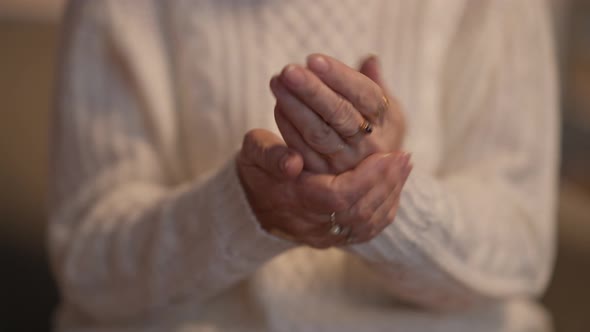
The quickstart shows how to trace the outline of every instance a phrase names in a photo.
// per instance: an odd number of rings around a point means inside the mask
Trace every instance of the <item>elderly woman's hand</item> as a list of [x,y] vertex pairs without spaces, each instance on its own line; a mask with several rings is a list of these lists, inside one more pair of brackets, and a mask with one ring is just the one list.
[[271,233],[318,248],[368,241],[378,234],[393,221],[397,208],[401,189],[411,169],[408,155],[402,153],[374,154],[366,158],[353,170],[344,172],[338,175],[313,173],[302,171],[303,163],[301,155],[286,146],[280,138],[271,132],[259,129],[251,131],[245,136],[242,149],[237,159],[238,172],[250,204],[261,226]]
[[275,111],[276,122],[287,144],[302,154],[306,170],[322,173],[338,173],[351,169],[372,153],[399,151],[405,134],[405,124],[403,115],[397,102],[386,90],[380,78],[376,57],[371,57],[364,61],[359,72],[328,56],[316,54],[308,57],[307,68],[294,64],[286,66],[280,75],[273,77],[270,86],[277,100]]

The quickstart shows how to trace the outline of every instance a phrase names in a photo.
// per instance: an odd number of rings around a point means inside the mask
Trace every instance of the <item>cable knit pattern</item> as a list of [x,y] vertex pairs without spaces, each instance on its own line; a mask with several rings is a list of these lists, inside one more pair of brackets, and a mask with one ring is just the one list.
[[[554,255],[554,204],[558,127],[554,59],[546,9],[542,0],[363,0],[141,0],[79,0],[71,2],[67,15],[53,139],[50,244],[53,265],[64,299],[57,319],[60,331],[481,331],[550,331],[549,317],[534,302],[548,283]],[[274,101],[268,89],[269,78],[289,62],[301,62],[311,52],[325,52],[352,66],[369,53],[379,54],[385,79],[404,107],[409,127],[404,149],[412,152],[415,168],[404,189],[396,221],[372,241],[345,249],[315,250],[289,243],[263,232],[252,213],[235,170],[235,154],[246,131],[257,126],[276,131],[273,116]]]

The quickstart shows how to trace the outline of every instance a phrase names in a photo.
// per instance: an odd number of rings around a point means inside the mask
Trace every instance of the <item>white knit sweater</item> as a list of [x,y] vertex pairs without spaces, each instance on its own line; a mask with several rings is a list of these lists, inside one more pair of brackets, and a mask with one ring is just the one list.
[[[53,139],[53,174],[50,243],[53,265],[63,296],[58,322],[61,331],[470,331],[546,331],[550,321],[533,300],[543,292],[550,276],[554,253],[554,198],[558,128],[554,62],[548,15],[541,0],[87,0],[77,0],[70,6],[65,24],[65,40]],[[410,126],[404,149],[413,153],[414,170],[404,189],[397,220],[372,241],[346,249],[316,250],[288,243],[265,233],[258,225],[236,175],[234,157],[245,131],[256,126],[276,130],[272,113],[274,101],[268,87],[269,78],[289,62],[301,62],[311,52],[324,52],[352,65],[369,53],[379,54],[387,83],[403,105]]]

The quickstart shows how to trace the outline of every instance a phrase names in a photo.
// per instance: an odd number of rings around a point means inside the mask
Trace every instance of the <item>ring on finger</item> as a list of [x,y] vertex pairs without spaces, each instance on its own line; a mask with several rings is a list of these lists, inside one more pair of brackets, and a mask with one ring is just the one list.
[[338,236],[342,234],[344,230],[344,227],[336,222],[336,213],[335,211],[330,214],[330,227],[329,232],[331,235]]
[[331,235],[337,236],[341,235],[343,231],[343,227],[340,225],[336,223],[332,225],[329,231]]
[[385,112],[389,107],[390,102],[386,95],[382,95],[382,101],[379,106],[375,112],[377,114],[377,118],[379,122],[381,122],[383,118],[383,116]]
[[352,135],[344,137],[349,141],[353,141],[357,140],[360,136],[364,136],[369,134],[373,132],[373,127],[371,123],[368,120],[364,119],[362,123],[359,125],[357,131]]
[[360,124],[359,128],[359,132],[361,132],[368,135],[369,134],[373,132],[373,127],[371,123],[367,120],[366,119]]

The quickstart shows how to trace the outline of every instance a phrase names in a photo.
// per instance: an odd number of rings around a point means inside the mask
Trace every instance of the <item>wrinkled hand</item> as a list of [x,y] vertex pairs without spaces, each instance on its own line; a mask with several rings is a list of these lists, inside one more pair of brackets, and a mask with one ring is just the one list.
[[[387,92],[380,77],[377,58],[371,57],[364,61],[359,72],[332,58],[324,55],[314,54],[307,58],[307,68],[292,64],[285,67],[280,75],[273,77],[270,86],[276,98],[275,117],[279,129],[288,146],[300,152],[303,156],[305,169],[316,172],[337,174],[353,168],[371,154],[392,152],[400,149],[405,132],[405,121],[397,101]],[[371,124],[372,132],[368,133],[361,129],[366,120]]]
[[[408,155],[400,153],[382,154],[376,153],[366,158],[354,169],[337,175],[312,173],[303,170],[303,160],[301,154],[288,147],[279,137],[267,130],[251,130],[245,137],[241,151],[237,159],[238,172],[252,209],[261,225],[268,232],[285,236],[292,240],[318,248],[342,245],[348,242],[358,243],[370,240],[392,222],[398,206],[400,191],[411,169]],[[330,233],[332,226],[329,215],[335,211],[336,222],[347,230],[338,235]]]

